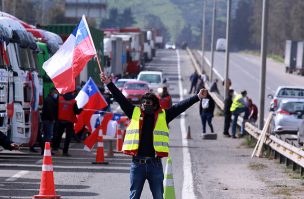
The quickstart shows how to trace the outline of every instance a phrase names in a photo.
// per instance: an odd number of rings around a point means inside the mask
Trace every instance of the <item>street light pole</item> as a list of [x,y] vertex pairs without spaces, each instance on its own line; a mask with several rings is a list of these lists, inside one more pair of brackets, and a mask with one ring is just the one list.
[[212,83],[213,77],[213,73],[214,57],[214,51],[215,35],[215,29],[216,13],[216,0],[214,0],[213,9],[213,14],[212,29],[211,45],[211,59],[210,74],[210,83]]
[[228,80],[229,76],[229,64],[230,46],[230,27],[231,9],[231,0],[227,0],[227,15],[226,32],[226,57],[225,70],[224,87],[224,98],[225,100],[228,94],[229,84]]
[[207,0],[203,0],[203,13],[202,28],[202,57],[201,72],[202,72],[204,68],[204,64],[205,48],[205,30],[206,14],[206,10]]
[[269,1],[267,0],[263,0],[262,22],[261,33],[261,63],[260,78],[261,76],[260,83],[260,105],[259,103],[260,110],[259,117],[259,121],[258,125],[259,129],[262,129],[264,124],[264,108],[265,90],[266,70],[267,49],[267,35],[268,17],[268,13]]

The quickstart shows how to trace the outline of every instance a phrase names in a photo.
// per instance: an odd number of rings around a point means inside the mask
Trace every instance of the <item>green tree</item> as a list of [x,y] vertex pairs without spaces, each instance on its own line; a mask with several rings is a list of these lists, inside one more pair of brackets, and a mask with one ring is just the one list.
[[148,15],[146,15],[145,18],[144,23],[145,21],[144,28],[147,29],[156,29],[160,31],[162,36],[163,36],[163,41],[166,42],[171,40],[170,34],[167,28],[158,16],[150,14]]
[[250,0],[242,0],[244,1],[239,1],[237,7],[235,15],[233,19],[232,18],[231,33],[231,47],[234,49],[240,49],[238,50],[248,49],[252,47],[252,43],[250,40],[251,33],[250,29],[251,23],[251,19],[253,15],[252,7],[254,3]]

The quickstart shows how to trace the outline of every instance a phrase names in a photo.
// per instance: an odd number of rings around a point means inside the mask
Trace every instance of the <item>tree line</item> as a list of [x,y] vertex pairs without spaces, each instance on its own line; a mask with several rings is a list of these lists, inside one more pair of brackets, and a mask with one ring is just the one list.
[[[267,33],[268,39],[268,53],[283,56],[285,51],[285,40],[304,40],[304,23],[303,25],[304,17],[304,0],[269,0],[269,8],[268,29]],[[234,49],[241,50],[247,49],[254,50],[259,50],[260,46],[261,38],[262,3],[262,0],[240,0],[238,4],[235,15],[232,22],[232,40],[231,44]]]

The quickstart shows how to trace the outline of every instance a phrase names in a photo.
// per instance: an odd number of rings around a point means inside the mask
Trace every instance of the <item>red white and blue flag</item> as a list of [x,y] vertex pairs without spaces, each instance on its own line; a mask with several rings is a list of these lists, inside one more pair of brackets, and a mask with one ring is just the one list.
[[48,60],[43,64],[43,68],[52,80],[55,86],[60,93],[64,94],[75,90],[75,78],[79,75],[86,64],[93,57],[96,55],[96,51],[89,29],[88,25],[86,21],[85,16],[83,16],[80,22],[73,31],[71,35],[67,39],[57,52]]
[[92,132],[93,128],[91,124],[91,118],[94,113],[99,111],[108,106],[107,102],[106,101],[99,91],[98,87],[97,87],[92,78],[89,78],[89,79],[82,89],[80,91],[75,99],[77,103],[78,108],[84,109],[83,110],[78,117],[78,121],[75,125],[74,128],[76,133],[79,132],[85,125],[88,129],[88,130]]
[[86,138],[84,142],[85,146],[84,149],[90,152],[97,141],[97,139],[99,130],[102,130],[103,135],[105,135],[111,137],[115,137],[117,125],[117,121],[119,120],[122,115],[122,114],[107,112],[101,111],[92,115],[91,120],[92,132],[90,136]]

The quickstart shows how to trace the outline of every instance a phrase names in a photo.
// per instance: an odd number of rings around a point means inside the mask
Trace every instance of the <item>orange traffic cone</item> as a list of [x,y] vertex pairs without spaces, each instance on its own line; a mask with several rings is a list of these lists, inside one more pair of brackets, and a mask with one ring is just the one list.
[[50,147],[50,143],[46,141],[45,145],[43,163],[42,168],[42,172],[41,179],[39,195],[34,195],[33,198],[55,199],[59,199],[61,196],[56,194],[55,189],[53,171],[53,167],[51,153]]
[[105,162],[104,157],[104,146],[103,139],[102,130],[99,130],[98,134],[97,143],[96,161],[91,163],[94,164],[108,164],[108,162]]
[[121,128],[120,130],[117,126],[117,137],[116,148],[117,152],[121,152],[122,150],[123,141],[122,137],[122,133]]

